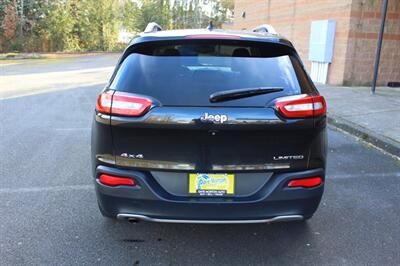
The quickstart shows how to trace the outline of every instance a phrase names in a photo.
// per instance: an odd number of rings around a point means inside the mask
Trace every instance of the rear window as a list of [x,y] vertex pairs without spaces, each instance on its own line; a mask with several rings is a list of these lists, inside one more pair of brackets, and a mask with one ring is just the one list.
[[[274,52],[272,48],[252,46],[221,44],[197,43],[187,43],[182,44],[150,46],[143,50],[135,52],[125,58],[109,88],[117,90],[151,96],[157,99],[165,106],[227,106],[256,107],[263,106],[274,98],[289,95],[301,94],[302,90],[297,77],[299,73],[304,75],[299,64],[294,56],[286,54],[281,51]],[[215,103],[210,103],[209,96],[215,92],[229,90],[260,87],[282,87],[283,91],[274,93]]]

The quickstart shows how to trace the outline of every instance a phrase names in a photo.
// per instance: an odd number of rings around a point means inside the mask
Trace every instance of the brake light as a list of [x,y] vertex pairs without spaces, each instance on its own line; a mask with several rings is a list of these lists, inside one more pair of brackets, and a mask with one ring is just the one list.
[[232,35],[223,35],[205,34],[201,34],[197,35],[189,35],[184,38],[187,39],[241,39],[241,37],[240,36]]
[[291,96],[279,98],[276,102],[275,105],[278,111],[284,116],[288,118],[302,118],[318,116],[326,114],[326,103],[324,97],[320,95],[311,96],[304,94],[301,95]]
[[122,92],[105,91],[99,95],[97,103],[96,108],[99,112],[116,115],[131,116],[135,116],[135,117],[144,115],[150,108],[153,102],[149,99],[133,95],[128,93]]
[[129,186],[135,186],[136,184],[135,180],[131,178],[121,177],[105,174],[101,174],[99,178],[100,183],[110,186],[118,186],[122,185]]
[[309,188],[318,186],[322,184],[322,178],[320,177],[314,177],[310,178],[300,179],[292,180],[290,181],[287,186],[290,187],[302,187]]

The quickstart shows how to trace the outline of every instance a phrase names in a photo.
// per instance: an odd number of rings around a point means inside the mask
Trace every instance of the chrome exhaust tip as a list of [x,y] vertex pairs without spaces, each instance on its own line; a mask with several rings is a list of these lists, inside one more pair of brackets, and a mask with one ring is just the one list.
[[140,220],[136,218],[125,218],[127,219],[129,223],[134,224],[140,223],[139,222]]

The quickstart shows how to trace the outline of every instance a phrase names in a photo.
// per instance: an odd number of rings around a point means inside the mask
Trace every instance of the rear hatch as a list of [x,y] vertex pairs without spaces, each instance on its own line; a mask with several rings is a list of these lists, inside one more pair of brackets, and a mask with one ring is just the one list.
[[[112,98],[111,117],[112,133],[117,165],[149,170],[200,172],[242,172],[255,171],[262,172],[295,169],[304,169],[308,167],[309,147],[315,136],[313,117],[300,115],[288,117],[277,110],[277,99],[290,96],[317,94],[304,71],[294,51],[280,44],[233,41],[185,40],[172,42],[152,42],[138,48],[127,56],[120,65],[104,99]],[[233,90],[260,89],[276,89],[271,92],[212,101],[211,95]],[[132,112],[124,110],[130,106],[134,108]]]

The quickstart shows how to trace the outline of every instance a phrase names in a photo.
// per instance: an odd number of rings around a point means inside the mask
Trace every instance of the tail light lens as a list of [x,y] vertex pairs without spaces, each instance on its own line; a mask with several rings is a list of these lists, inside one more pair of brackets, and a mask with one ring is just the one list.
[[276,109],[286,118],[304,118],[318,116],[326,114],[326,103],[324,97],[320,95],[311,96],[304,94],[301,95],[283,97],[278,99],[275,104]]
[[152,101],[146,98],[139,97],[131,95],[128,93],[119,92],[115,92],[113,96],[112,103],[111,113],[113,114],[131,116],[141,116],[145,114],[150,108],[152,104]]
[[96,108],[99,112],[116,115],[131,116],[137,117],[142,116],[149,110],[152,104],[151,100],[146,98],[140,97],[127,93],[123,92],[105,91],[99,95],[97,103]]
[[322,178],[320,177],[311,177],[313,178],[309,178],[292,180],[288,183],[288,187],[301,187],[310,188],[318,186],[322,184]]
[[106,174],[101,174],[99,178],[100,183],[110,186],[118,186],[122,185],[129,186],[135,186],[136,184],[135,180],[131,178],[124,177],[120,177]]
[[111,113],[111,109],[112,97],[113,91],[106,91],[102,93],[101,93],[98,97],[96,105],[96,110],[103,113]]

